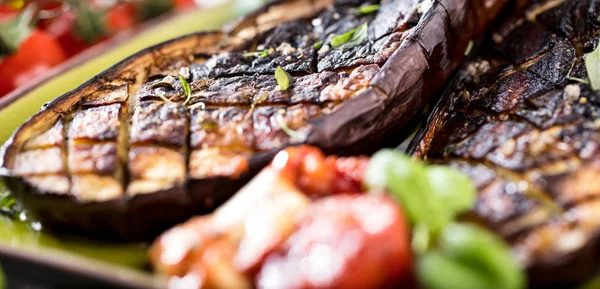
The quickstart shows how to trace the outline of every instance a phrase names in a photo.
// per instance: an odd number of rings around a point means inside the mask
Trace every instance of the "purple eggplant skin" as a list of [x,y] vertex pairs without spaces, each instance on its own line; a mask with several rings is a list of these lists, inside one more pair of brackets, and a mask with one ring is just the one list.
[[[332,112],[310,120],[304,131],[306,138],[288,143],[250,156],[248,170],[238,177],[219,177],[199,179],[186,178],[182,183],[146,194],[128,195],[109,201],[83,201],[71,195],[48,192],[31,185],[11,171],[16,157],[28,139],[46,130],[58,120],[67,116],[83,97],[107,84],[116,85],[127,82],[134,93],[156,71],[174,71],[180,68],[171,64],[186,60],[191,55],[206,59],[224,51],[245,50],[254,46],[257,38],[284,21],[310,18],[333,4],[332,0],[292,1],[272,2],[223,31],[197,33],[172,40],[140,51],[91,79],[76,89],[61,96],[46,105],[15,132],[3,147],[1,172],[7,185],[31,215],[49,229],[81,233],[100,238],[123,240],[149,240],[169,227],[194,215],[209,212],[226,200],[267,164],[275,153],[285,146],[303,143],[315,145],[330,153],[341,155],[368,154],[397,137],[411,121],[422,114],[431,96],[437,93],[463,59],[464,51],[470,40],[478,36],[509,0],[482,1],[478,0],[453,0],[431,1],[411,28],[403,32],[399,47],[391,53],[367,86]],[[294,15],[280,11],[296,11]]]

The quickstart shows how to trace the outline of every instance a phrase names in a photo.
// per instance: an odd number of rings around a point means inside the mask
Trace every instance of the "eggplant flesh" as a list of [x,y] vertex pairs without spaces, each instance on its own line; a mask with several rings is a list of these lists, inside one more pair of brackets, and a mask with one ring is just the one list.
[[[152,238],[165,229],[194,215],[208,212],[227,199],[264,166],[277,151],[288,145],[308,143],[339,155],[371,152],[397,135],[411,119],[421,114],[429,98],[458,66],[470,39],[483,31],[507,1],[451,0],[435,1],[399,0],[369,1],[290,0],[271,2],[224,31],[202,32],[179,38],[148,48],[124,60],[46,105],[16,131],[3,147],[2,164],[4,179],[24,207],[46,227],[58,230],[78,231],[101,238],[139,240]],[[280,66],[292,76],[290,89],[282,90],[273,73]],[[356,35],[340,47],[332,47],[333,37],[354,30]],[[380,4],[378,12],[361,14],[357,8],[372,4]]]
[[482,53],[466,63],[443,96],[410,148],[414,155],[432,162],[451,165],[471,176],[479,191],[476,208],[470,217],[487,225],[504,237],[512,246],[514,252],[530,273],[532,286],[561,288],[580,282],[596,272],[598,264],[600,221],[600,161],[598,157],[599,141],[600,92],[591,88],[585,67],[585,56],[597,46],[598,24],[597,1],[535,1],[520,18],[514,17],[505,21],[482,46]]

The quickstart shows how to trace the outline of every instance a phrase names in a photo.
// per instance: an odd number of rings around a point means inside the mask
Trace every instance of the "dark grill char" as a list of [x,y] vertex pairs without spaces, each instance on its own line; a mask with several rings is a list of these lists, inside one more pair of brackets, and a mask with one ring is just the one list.
[[267,37],[254,47],[254,51],[268,51],[267,57],[248,55],[244,51],[228,52],[223,53],[214,56],[205,63],[191,66],[191,71],[195,80],[204,77],[223,77],[239,75],[266,74],[273,74],[276,68],[280,66],[290,73],[309,73],[316,72],[312,64],[316,52],[313,45],[319,40],[313,32],[313,26],[308,21],[292,21],[281,25],[265,33]]
[[[210,211],[226,200],[265,165],[278,150],[289,145],[308,143],[339,155],[370,153],[396,139],[408,122],[422,113],[428,99],[459,65],[469,38],[476,37],[507,1],[444,0],[428,2],[420,6],[416,0],[352,1],[311,0],[280,0],[269,4],[226,31],[202,32],[159,44],[130,57],[90,80],[75,90],[59,97],[19,128],[5,146],[1,172],[9,172],[5,179],[23,205],[49,228],[75,230],[105,238],[150,239],[165,229],[194,215]],[[365,41],[354,47],[332,48],[332,38],[368,22],[369,31]],[[293,77],[290,89],[281,90],[273,74],[279,65]],[[379,11],[366,15],[356,12],[359,6],[376,3],[381,5]],[[180,77],[190,84],[188,96]],[[267,49],[268,55],[250,55]],[[467,21],[479,14],[477,24]],[[319,41],[323,41],[322,47],[314,46]]]
[[533,286],[561,286],[581,281],[595,271],[598,248],[597,241],[600,230],[600,161],[598,155],[600,144],[600,107],[598,101],[599,92],[592,90],[587,81],[583,57],[598,36],[596,1],[535,1],[524,18],[507,22],[496,31],[482,49],[482,55],[467,63],[438,105],[412,145],[414,154],[435,163],[449,164],[467,173],[476,183],[479,193],[474,218],[489,225],[509,241],[518,257],[530,270]]

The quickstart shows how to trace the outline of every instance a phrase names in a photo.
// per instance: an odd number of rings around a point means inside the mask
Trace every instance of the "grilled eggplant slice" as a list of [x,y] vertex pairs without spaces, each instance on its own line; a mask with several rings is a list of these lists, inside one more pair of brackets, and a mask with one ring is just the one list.
[[558,287],[567,283],[580,281],[597,268],[598,238],[600,232],[599,199],[600,193],[599,124],[599,92],[591,89],[583,63],[585,55],[594,49],[598,41],[598,14],[596,1],[579,0],[575,1],[537,1],[528,9],[523,18],[509,20],[494,32],[484,54],[467,63],[435,109],[424,128],[413,143],[414,154],[431,162],[449,164],[469,174],[479,187],[479,199],[474,215],[508,240],[523,263],[529,267],[533,284],[552,284]]
[[[6,182],[26,208],[49,228],[74,229],[110,238],[147,239],[194,214],[206,212],[223,202],[269,161],[276,151],[290,144],[309,143],[336,154],[367,153],[397,134],[409,120],[421,113],[431,93],[436,91],[460,62],[469,39],[482,31],[507,1],[449,0],[438,1],[396,0],[372,1],[291,0],[273,2],[239,22],[227,31],[197,33],[151,47],[132,56],[50,103],[18,129],[4,147],[2,162]],[[280,66],[293,77],[290,89],[281,90],[273,74]],[[363,16],[356,8],[369,4],[380,4],[380,10]],[[349,36],[341,43],[334,36]]]

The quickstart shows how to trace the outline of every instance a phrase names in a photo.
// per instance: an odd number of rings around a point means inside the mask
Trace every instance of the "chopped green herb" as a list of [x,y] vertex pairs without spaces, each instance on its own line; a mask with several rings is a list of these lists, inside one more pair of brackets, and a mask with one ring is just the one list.
[[595,50],[585,56],[585,64],[587,71],[588,77],[591,85],[594,90],[600,90],[600,44]]
[[323,41],[318,41],[320,42],[316,42],[313,46],[314,49],[317,50],[321,49],[321,48],[323,45]]
[[186,99],[183,103],[184,107],[190,101],[191,97],[191,91],[190,86],[186,79],[181,75],[179,75],[179,78],[182,84],[186,98]]
[[373,5],[369,5],[363,6],[357,9],[358,13],[362,15],[366,15],[370,14],[379,10],[380,6],[379,4],[371,4]]
[[471,40],[470,40],[466,49],[464,55],[467,56],[471,53],[473,46],[474,42]]
[[275,78],[280,89],[284,91],[290,88],[291,85],[293,80],[291,75],[285,71],[285,70],[278,66],[275,72]]
[[347,49],[360,45],[367,37],[368,35],[368,23],[365,22],[357,28],[350,41],[343,47]]
[[243,54],[243,57],[259,57],[264,58],[268,56],[269,54],[269,50],[266,49],[264,50],[252,52],[248,52]]
[[337,48],[349,49],[359,45],[367,38],[368,30],[368,23],[365,22],[356,28],[349,31],[343,34],[337,36],[332,39],[331,43],[332,47]]
[[354,34],[356,30],[357,29],[353,29],[343,34],[335,36],[331,41],[331,43],[332,47],[336,48],[341,46],[350,40]]
[[283,117],[283,114],[279,113],[276,116],[276,120],[278,124],[284,133],[285,132],[291,138],[295,140],[302,140],[304,137],[304,135],[290,128],[287,124]]

